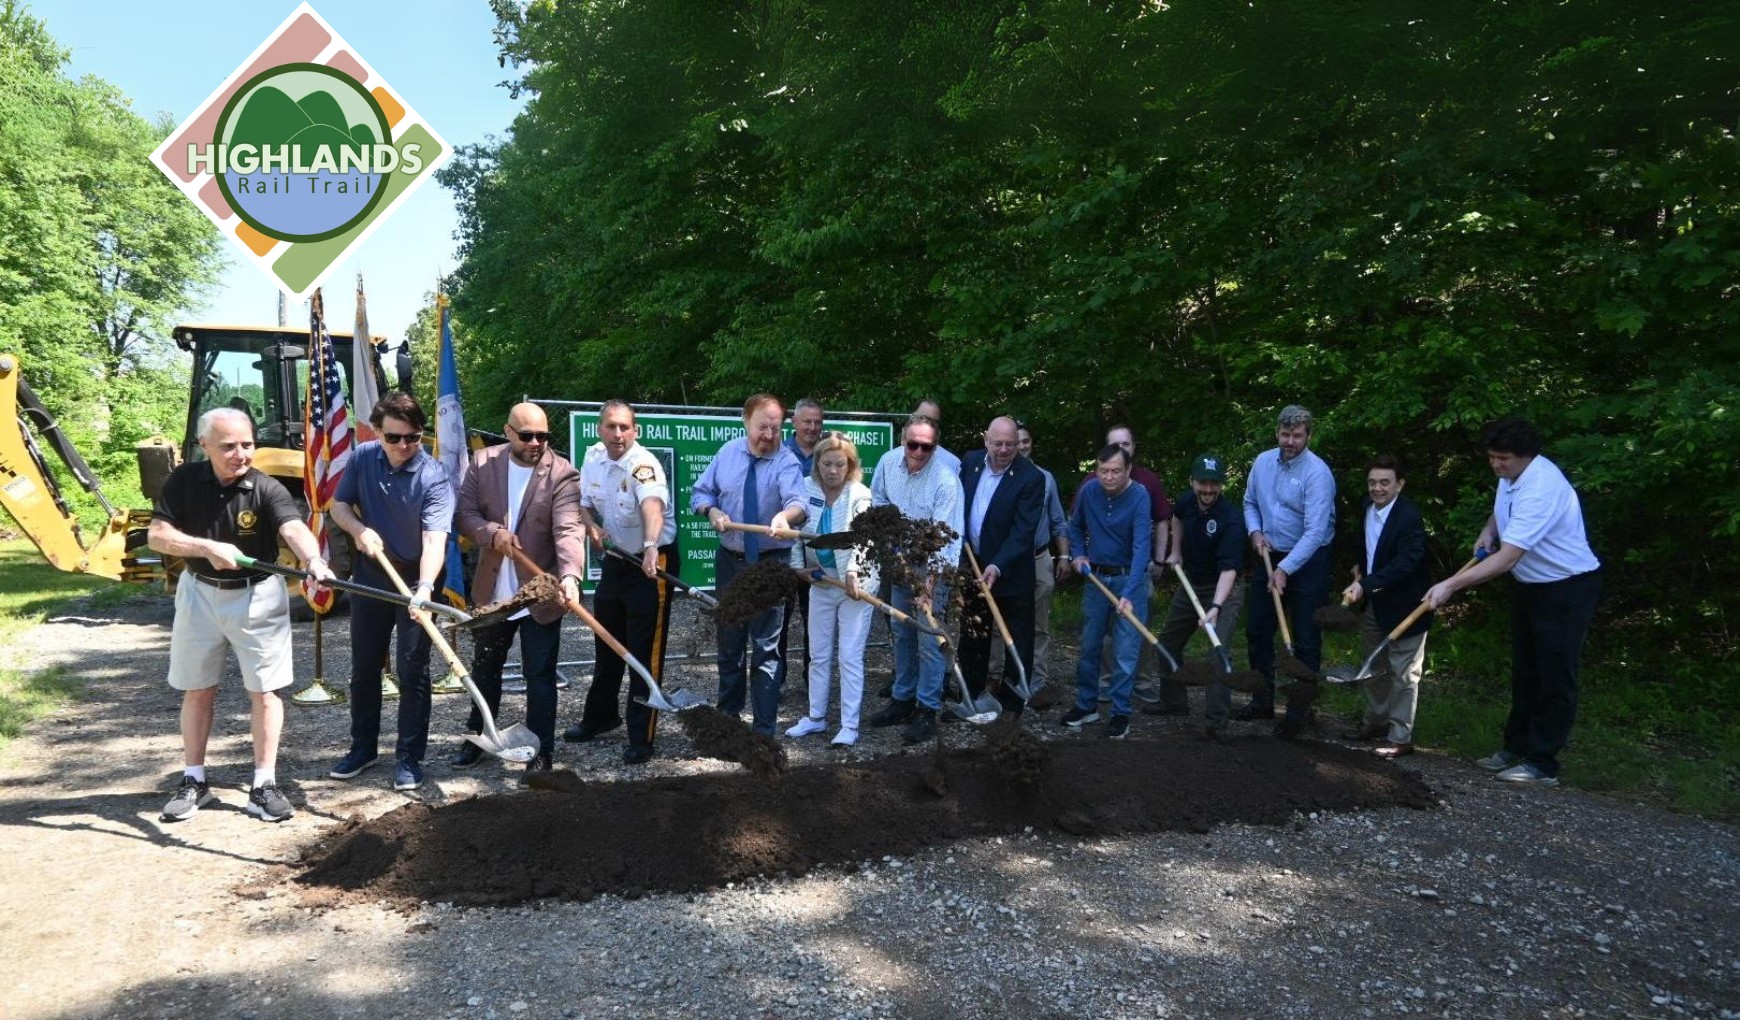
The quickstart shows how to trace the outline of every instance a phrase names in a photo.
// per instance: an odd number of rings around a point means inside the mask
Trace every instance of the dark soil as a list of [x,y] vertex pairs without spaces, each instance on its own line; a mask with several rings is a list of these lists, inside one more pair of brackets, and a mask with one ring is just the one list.
[[701,756],[740,764],[764,781],[771,782],[786,773],[788,759],[784,747],[772,737],[756,733],[738,717],[728,715],[711,706],[690,708],[677,714],[677,719]]
[[565,599],[559,580],[551,575],[543,574],[532,578],[507,599],[479,607],[471,613],[473,626],[484,617],[492,617],[503,620],[523,609],[544,605],[563,606]]
[[745,624],[764,612],[784,604],[808,589],[808,582],[780,555],[770,554],[759,559],[742,570],[719,595],[715,618],[720,624],[729,626]]
[[1314,614],[1314,621],[1321,629],[1333,631],[1354,631],[1359,629],[1361,618],[1359,614],[1344,606],[1337,604],[1321,606]]
[[931,520],[918,520],[905,517],[897,507],[886,505],[867,510],[855,517],[848,531],[810,540],[811,548],[842,548],[853,545],[876,562],[882,577],[897,585],[920,588],[931,575],[953,570],[955,565],[940,563],[939,555],[944,547],[957,536],[946,524]]
[[1277,670],[1283,674],[1296,680],[1314,684],[1321,679],[1321,675],[1318,671],[1314,670],[1293,656],[1283,651],[1277,655],[1276,666]]
[[[304,870],[295,878],[310,905],[364,902],[494,904],[701,891],[754,877],[797,876],[819,868],[850,869],[885,854],[910,854],[958,839],[1020,833],[1024,827],[1061,836],[1091,837],[1157,831],[1206,832],[1217,823],[1285,824],[1301,812],[1391,807],[1430,808],[1436,797],[1419,777],[1366,754],[1333,745],[1252,738],[1212,743],[1193,738],[1040,741],[1015,727],[997,726],[979,746],[947,752],[940,763],[930,754],[892,756],[864,762],[794,768],[776,786],[742,772],[579,785],[562,792],[534,789],[516,795],[473,798],[439,807],[414,802],[369,822],[353,819],[304,852]],[[927,786],[926,777],[940,766],[942,791]]]

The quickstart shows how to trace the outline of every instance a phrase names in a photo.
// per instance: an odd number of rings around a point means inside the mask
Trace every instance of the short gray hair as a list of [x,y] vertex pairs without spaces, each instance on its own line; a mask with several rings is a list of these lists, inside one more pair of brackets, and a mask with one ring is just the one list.
[[1308,432],[1312,431],[1314,420],[1312,413],[1301,405],[1288,405],[1280,411],[1278,418],[1278,427],[1289,429],[1302,427]]
[[792,411],[792,415],[795,419],[797,413],[809,409],[814,409],[820,412],[824,412],[823,404],[813,398],[806,397],[796,402]]
[[226,406],[211,409],[203,413],[198,420],[196,428],[196,440],[203,440],[209,434],[214,423],[221,418],[232,417],[248,426],[251,438],[253,433],[254,425],[252,418],[244,412],[236,408]]

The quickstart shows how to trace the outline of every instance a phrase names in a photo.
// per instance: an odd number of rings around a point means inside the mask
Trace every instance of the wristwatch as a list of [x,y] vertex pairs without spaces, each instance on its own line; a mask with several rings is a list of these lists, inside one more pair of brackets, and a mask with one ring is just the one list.
[[658,543],[654,540],[644,540],[641,546],[643,552],[648,549],[655,549],[658,547]]

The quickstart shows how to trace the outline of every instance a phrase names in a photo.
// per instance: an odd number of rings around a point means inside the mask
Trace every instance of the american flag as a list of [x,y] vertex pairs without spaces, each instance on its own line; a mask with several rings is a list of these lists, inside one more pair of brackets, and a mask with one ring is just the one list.
[[[318,539],[322,558],[328,558],[328,540],[324,523],[325,513],[333,498],[340,478],[352,455],[353,432],[331,339],[324,322],[322,294],[317,289],[311,301],[310,347],[310,367],[305,405],[305,453],[304,474],[305,492],[310,510],[309,526]],[[330,590],[307,599],[312,608],[322,615],[332,607],[336,593]]]

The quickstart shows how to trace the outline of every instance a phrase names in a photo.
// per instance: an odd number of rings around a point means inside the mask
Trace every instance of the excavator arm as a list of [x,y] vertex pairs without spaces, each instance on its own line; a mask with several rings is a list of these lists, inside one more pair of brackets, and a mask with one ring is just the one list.
[[[151,581],[157,573],[156,562],[136,559],[128,548],[128,532],[139,534],[149,527],[150,510],[117,510],[102,493],[98,479],[21,376],[18,357],[0,353],[0,503],[50,563],[62,570],[134,582]],[[78,521],[51,472],[43,453],[43,443],[53,450],[80,484],[97,499],[109,516],[100,535],[87,545]]]

